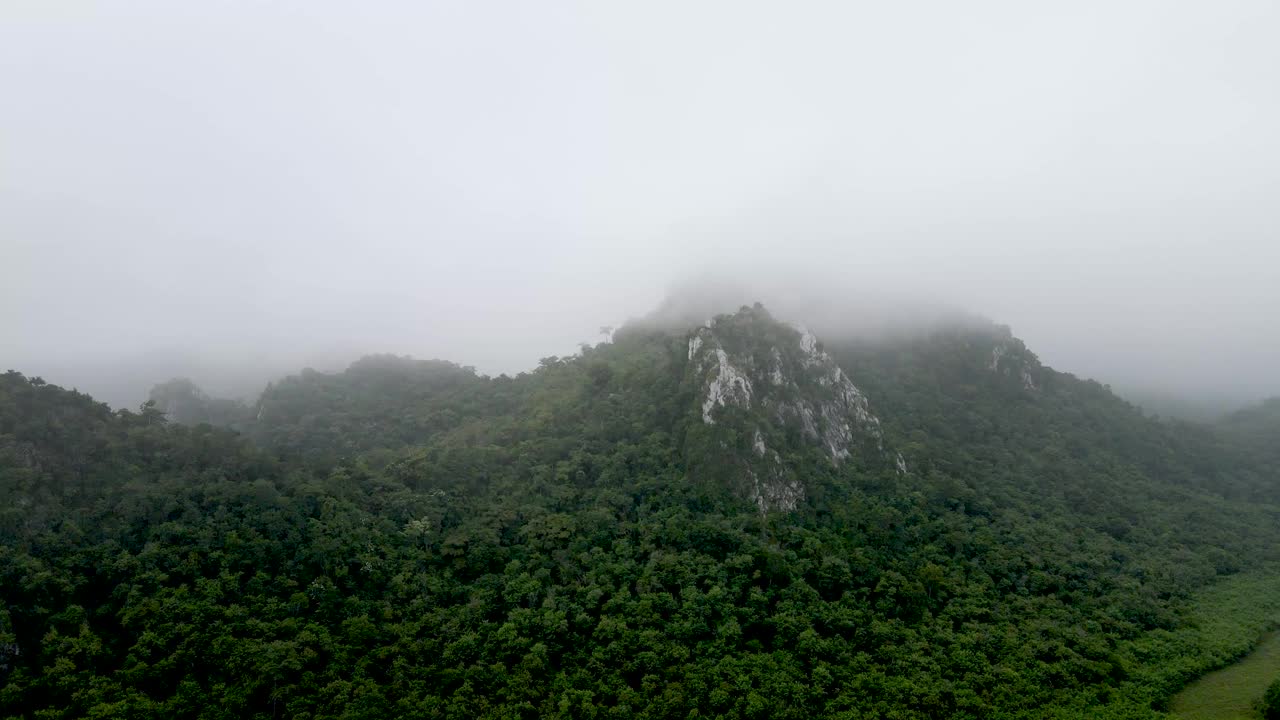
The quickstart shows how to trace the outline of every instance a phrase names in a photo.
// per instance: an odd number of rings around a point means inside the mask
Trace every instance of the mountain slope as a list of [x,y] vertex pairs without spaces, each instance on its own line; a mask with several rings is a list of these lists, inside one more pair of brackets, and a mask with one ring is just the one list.
[[887,462],[879,419],[873,414],[865,396],[821,348],[813,334],[778,323],[759,305],[728,315],[716,317],[689,334],[686,379],[700,398],[701,422],[689,431],[694,474],[724,476],[727,482],[742,484],[740,490],[763,511],[794,511],[807,492],[802,468],[820,454],[836,468],[846,464],[864,467],[883,467]]
[[1239,456],[1249,457],[1258,465],[1264,468],[1272,478],[1280,474],[1280,398],[1270,398],[1255,406],[1243,409],[1224,417],[1217,425],[1218,430],[1230,443],[1232,451]]
[[160,412],[114,413],[86,397],[10,373],[0,385],[0,536],[0,715],[55,717],[851,717],[942,718],[1143,717],[1193,672],[1225,659],[1221,644],[1197,632],[1204,589],[1270,567],[1280,536],[1273,478],[1208,428],[1159,424],[1095,384],[1050,370],[1004,329],[966,325],[885,341],[817,339],[750,306],[697,327],[632,325],[602,344],[513,378],[487,378],[445,363],[373,358],[339,374],[304,373],[265,391],[242,435],[166,422]]

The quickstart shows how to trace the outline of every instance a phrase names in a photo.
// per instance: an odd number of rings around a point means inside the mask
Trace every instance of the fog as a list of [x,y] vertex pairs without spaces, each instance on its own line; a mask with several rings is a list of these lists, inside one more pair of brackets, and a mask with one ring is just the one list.
[[958,307],[1009,325],[1048,365],[1125,387],[1234,404],[1280,390],[1280,43],[1280,3],[1258,2],[551,3],[141,2],[90,3],[8,0],[0,15],[0,364],[124,404],[137,404],[151,383],[185,373],[214,393],[247,394],[266,377],[302,367],[336,368],[368,351],[451,359],[489,373],[518,372],[657,307],[672,290],[721,281],[795,308],[837,297],[850,318],[888,317],[907,305]]

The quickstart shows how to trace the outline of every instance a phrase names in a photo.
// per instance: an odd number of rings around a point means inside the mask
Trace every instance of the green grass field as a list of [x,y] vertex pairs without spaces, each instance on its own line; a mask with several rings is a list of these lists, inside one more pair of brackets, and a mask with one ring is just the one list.
[[1208,674],[1189,685],[1175,696],[1170,703],[1170,715],[1181,720],[1255,720],[1260,717],[1254,706],[1271,682],[1280,676],[1280,631],[1264,637],[1253,652],[1231,665]]

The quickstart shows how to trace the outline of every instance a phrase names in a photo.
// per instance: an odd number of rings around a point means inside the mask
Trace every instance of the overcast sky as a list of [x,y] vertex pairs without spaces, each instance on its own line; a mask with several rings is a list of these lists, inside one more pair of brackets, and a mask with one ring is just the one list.
[[805,278],[804,286],[880,289],[961,306],[1010,325],[1048,364],[1109,382],[1253,394],[1280,393],[1280,4],[1273,0],[1034,2],[226,2],[5,0],[0,6],[0,364],[94,392],[94,371],[148,357],[198,358],[207,366],[297,365],[379,351],[446,357],[491,372],[523,370],[659,303],[671,285],[714,272],[777,287],[776,277]]

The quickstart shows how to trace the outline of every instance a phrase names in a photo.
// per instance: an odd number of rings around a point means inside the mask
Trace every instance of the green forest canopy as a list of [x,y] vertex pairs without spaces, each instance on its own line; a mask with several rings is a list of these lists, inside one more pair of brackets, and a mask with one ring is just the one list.
[[[1050,370],[1002,328],[945,328],[892,342],[836,341],[826,348],[866,394],[883,423],[884,443],[902,453],[910,472],[856,463],[834,466],[811,453],[785,450],[783,459],[808,490],[795,513],[764,512],[700,468],[706,448],[699,392],[688,380],[688,331],[635,324],[572,357],[546,359],[534,372],[492,379],[451,363],[373,355],[334,375],[309,371],[270,385],[253,408],[219,405],[197,425],[170,421],[153,404],[131,413],[12,371],[0,377],[0,717],[331,718],[666,718],[932,718],[1155,717],[1170,694],[1195,675],[1242,652],[1278,611],[1268,593],[1280,540],[1280,479],[1275,402],[1215,426],[1157,422],[1095,383]],[[766,313],[743,309],[742,333],[777,333]],[[166,392],[200,400],[198,391],[172,385]],[[1013,360],[990,361],[995,346]]]

